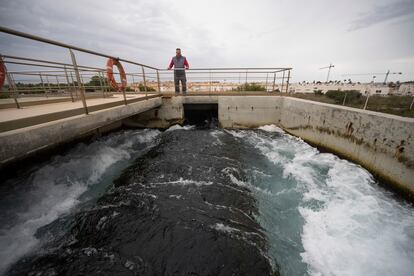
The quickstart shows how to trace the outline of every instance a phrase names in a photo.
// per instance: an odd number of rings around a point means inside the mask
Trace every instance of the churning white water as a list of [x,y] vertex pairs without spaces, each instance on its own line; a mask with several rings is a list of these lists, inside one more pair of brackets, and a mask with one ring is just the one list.
[[[268,125],[255,130],[210,130],[212,146],[225,146],[224,135],[232,135],[237,146],[244,149],[233,156],[246,164],[248,179],[238,179],[237,167],[228,167],[222,171],[234,184],[250,188],[255,197],[258,210],[256,218],[264,229],[269,243],[268,255],[272,258],[274,267],[286,275],[414,275],[414,207],[381,187],[369,172],[359,166],[328,153],[322,153],[301,140],[285,133],[274,125]],[[56,156],[49,161],[37,165],[19,178],[11,179],[0,186],[0,274],[19,258],[43,244],[45,237],[37,234],[40,230],[60,218],[68,216],[78,207],[91,202],[105,192],[115,178],[136,158],[158,143],[158,138],[164,134],[156,130],[128,130],[114,133],[88,144],[79,144],[65,154]],[[153,183],[179,185],[213,185],[210,181],[193,181],[190,174],[176,181]],[[214,224],[213,228],[220,231],[231,232],[236,230],[224,224]],[[168,131],[199,131],[193,127],[172,126]],[[182,195],[170,195],[179,199]],[[218,159],[229,157],[211,156]]]
[[1,212],[0,219],[0,275],[4,272],[9,265],[40,244],[40,239],[35,236],[38,229],[71,212],[78,204],[95,198],[104,191],[120,171],[128,165],[131,160],[156,143],[156,139],[160,132],[156,130],[128,130],[111,134],[88,144],[79,144],[64,155],[59,155],[40,165],[34,171],[15,179],[10,179],[6,183],[2,183],[0,203]]
[[262,126],[259,131],[226,131],[229,133],[252,144],[268,161],[253,160],[251,164],[265,175],[251,178],[251,185],[261,189],[256,189],[260,212],[258,219],[266,230],[271,246],[270,253],[279,263],[282,273],[289,275],[414,275],[414,210],[413,206],[397,198],[379,186],[370,173],[363,168],[329,153],[321,153],[301,140],[285,133],[276,126]]

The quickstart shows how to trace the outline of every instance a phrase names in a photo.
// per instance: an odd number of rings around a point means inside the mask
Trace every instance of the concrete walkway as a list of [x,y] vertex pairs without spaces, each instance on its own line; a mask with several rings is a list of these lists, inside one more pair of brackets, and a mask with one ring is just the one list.
[[[27,106],[19,109],[15,108],[0,109],[0,132],[3,132],[30,126],[60,119],[83,114],[85,113],[82,102],[79,100],[74,102],[68,101],[65,102],[51,103],[40,105]],[[124,99],[122,94],[117,94],[107,98],[95,98],[86,100],[89,112],[100,110],[125,104]],[[126,96],[127,100],[127,103],[132,103],[146,98],[145,94],[130,94]],[[156,97],[157,95],[150,95],[147,97]]]

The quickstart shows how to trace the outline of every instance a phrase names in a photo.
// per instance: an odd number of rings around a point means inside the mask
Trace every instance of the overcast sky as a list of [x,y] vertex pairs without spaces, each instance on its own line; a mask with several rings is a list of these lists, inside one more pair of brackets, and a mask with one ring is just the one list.
[[[327,72],[318,69],[331,63],[335,64],[331,79],[344,79],[343,74],[386,72],[387,69],[404,72],[402,76],[390,76],[391,80],[414,80],[414,0],[257,0],[253,1],[235,0],[150,0],[118,1],[40,0],[36,1],[10,0],[0,0],[0,25],[121,57],[162,68],[166,67],[177,46],[181,47],[191,66],[195,68],[208,67],[293,67],[293,81],[325,80]],[[60,60],[67,57],[67,52],[16,38],[0,33],[0,53]],[[371,80],[371,75],[352,79],[364,81]]]

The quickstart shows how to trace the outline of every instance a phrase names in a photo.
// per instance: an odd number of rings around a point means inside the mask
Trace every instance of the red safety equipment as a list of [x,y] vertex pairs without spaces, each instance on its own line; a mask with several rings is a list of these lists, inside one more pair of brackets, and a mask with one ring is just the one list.
[[[117,90],[118,91],[122,91],[126,88],[127,82],[126,75],[124,70],[121,64],[118,59],[109,58],[106,65],[107,69],[107,77],[113,89]],[[116,83],[113,72],[113,65],[117,66],[120,75],[121,81],[120,87],[117,83]]]

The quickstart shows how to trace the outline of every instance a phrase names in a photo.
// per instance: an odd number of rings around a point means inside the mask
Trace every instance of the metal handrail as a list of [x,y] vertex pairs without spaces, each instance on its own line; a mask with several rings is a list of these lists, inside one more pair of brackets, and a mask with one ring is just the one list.
[[54,40],[48,39],[38,36],[26,33],[1,26],[0,27],[0,32],[7,33],[13,35],[22,37],[33,40],[50,44],[57,46],[86,53],[103,57],[110,58],[129,63],[136,65],[143,66],[156,70],[157,70],[157,68],[143,64],[117,57],[83,48],[72,45],[59,42]]
[[[171,70],[163,68],[159,68],[122,58],[64,43],[0,26],[0,32],[9,34],[45,43],[69,49],[72,63],[68,63],[7,55],[2,55],[8,60],[1,60],[5,63],[27,66],[48,68],[56,70],[8,71],[7,76],[9,85],[8,89],[14,92],[15,101],[18,108],[17,98],[19,91],[28,91],[24,85],[16,85],[14,75],[27,76],[39,76],[40,80],[36,89],[45,91],[45,96],[57,89],[60,89],[60,85],[65,88],[74,89],[77,95],[76,89],[80,90],[81,98],[83,102],[86,115],[88,111],[85,99],[85,88],[101,87],[105,98],[105,91],[112,89],[104,76],[104,72],[108,69],[81,65],[77,63],[73,50],[102,57],[109,58],[141,67],[141,72],[126,73],[126,77],[132,78],[132,83],[135,84],[135,89],[143,83],[145,93],[147,93],[147,84],[151,84],[154,89],[154,82],[158,87],[158,93],[161,93],[161,80],[164,81],[167,75],[175,71],[186,70],[189,76],[195,75],[193,79],[200,80],[193,86],[203,86],[203,83],[210,85],[209,91],[212,91],[212,87],[236,86],[244,90],[248,83],[248,79],[260,83],[265,87],[266,91],[276,91],[275,81],[282,79],[281,86],[281,90],[287,92],[289,83],[291,67],[221,67],[199,68],[183,69],[185,68],[175,68]],[[84,83],[84,78],[90,79],[90,75],[99,76],[100,87]],[[136,83],[134,77],[138,77],[144,81]],[[59,78],[66,78],[66,82],[60,83]],[[125,91],[121,91],[123,92],[125,104],[127,104]],[[55,81],[50,82],[48,77],[56,78]],[[166,87],[169,89],[171,81],[167,81]],[[218,86],[216,80],[224,80]],[[238,79],[240,82],[231,82]],[[145,68],[153,70],[149,72]],[[120,73],[114,72],[112,73],[117,75]],[[266,75],[260,78],[260,74]],[[276,76],[280,72],[284,73],[277,76]],[[30,80],[23,80],[26,82],[32,81]]]

